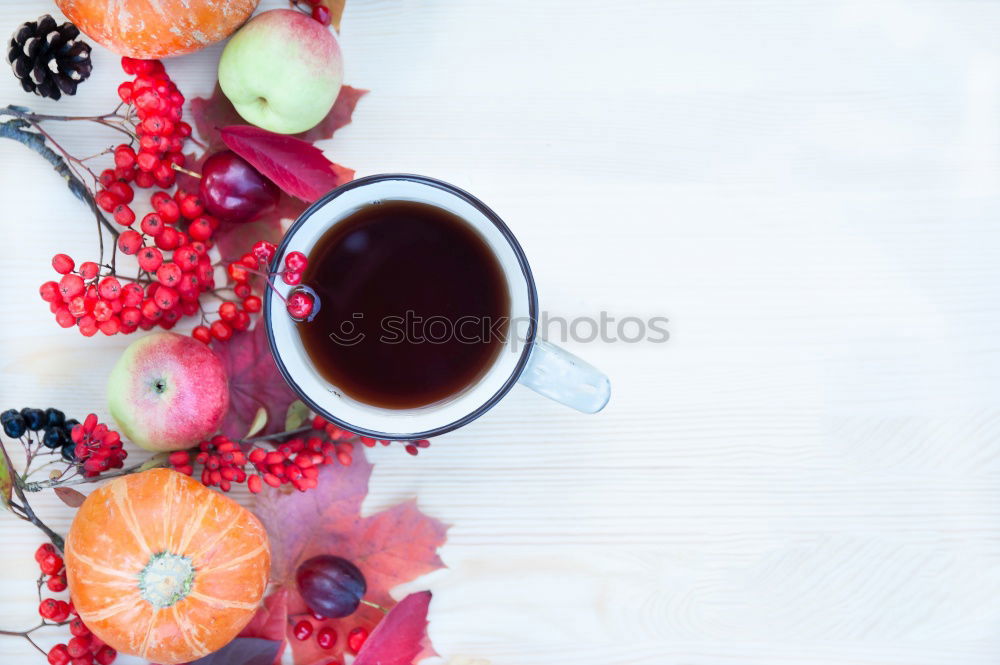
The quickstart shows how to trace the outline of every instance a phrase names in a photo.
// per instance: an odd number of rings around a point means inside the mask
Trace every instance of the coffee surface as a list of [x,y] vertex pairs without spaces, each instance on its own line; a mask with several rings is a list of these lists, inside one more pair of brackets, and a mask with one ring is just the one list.
[[359,209],[329,229],[311,251],[302,283],[316,291],[321,308],[311,321],[296,324],[305,349],[317,371],[339,391],[361,402],[384,408],[403,409],[429,405],[456,394],[479,379],[492,364],[503,346],[511,302],[500,263],[479,233],[459,217],[431,205],[409,201],[385,201]]

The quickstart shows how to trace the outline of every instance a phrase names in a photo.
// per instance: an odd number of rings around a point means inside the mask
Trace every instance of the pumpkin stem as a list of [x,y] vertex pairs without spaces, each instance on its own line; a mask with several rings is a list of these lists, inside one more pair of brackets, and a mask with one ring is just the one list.
[[195,575],[194,568],[190,558],[167,552],[159,552],[151,556],[149,561],[139,574],[139,586],[142,597],[157,608],[167,608],[177,603],[190,593]]

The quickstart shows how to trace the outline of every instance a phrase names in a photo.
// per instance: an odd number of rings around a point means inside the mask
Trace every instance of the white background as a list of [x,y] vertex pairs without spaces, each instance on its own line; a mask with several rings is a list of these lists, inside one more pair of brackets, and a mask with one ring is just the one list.
[[[450,567],[425,580],[433,589],[431,637],[442,655],[486,657],[498,665],[713,664],[986,664],[1000,661],[1000,302],[1000,3],[983,1],[596,0],[350,0],[342,31],[348,83],[373,90],[326,151],[362,175],[387,171],[421,172],[456,183],[488,201],[518,234],[533,264],[544,308],[554,315],[668,316],[672,338],[667,344],[570,344],[613,378],[614,397],[602,415],[583,417],[519,388],[481,421],[443,438],[416,460],[398,450],[378,451],[369,510],[417,495],[423,510],[454,525],[442,555]],[[85,338],[57,327],[36,293],[57,250],[85,259],[97,251],[92,220],[46,164],[17,144],[0,142],[3,248],[0,408],[54,405],[77,417],[106,410],[103,392],[108,371],[129,338]],[[41,534],[13,518],[0,516],[0,628],[27,627],[35,622],[32,554]],[[109,53],[95,49],[95,74],[76,97],[51,104],[21,93],[11,74],[0,73],[0,100],[70,114],[109,111],[121,73]],[[167,65],[188,96],[211,92],[218,47]],[[51,2],[5,1],[0,6],[0,32],[51,9]],[[113,139],[87,127],[54,128],[76,152],[95,151]],[[41,662],[20,639],[0,638],[3,664]],[[72,514],[48,494],[36,503],[53,526],[65,532]]]

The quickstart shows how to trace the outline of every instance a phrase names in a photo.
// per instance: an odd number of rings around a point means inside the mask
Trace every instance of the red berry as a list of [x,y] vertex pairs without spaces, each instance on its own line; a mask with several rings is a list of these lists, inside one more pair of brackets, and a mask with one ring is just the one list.
[[177,173],[167,162],[161,162],[151,172],[158,186],[162,188],[170,188],[175,182]]
[[347,642],[348,648],[351,653],[357,654],[363,646],[369,635],[369,631],[362,627],[356,627],[348,633]]
[[325,26],[330,25],[331,19],[331,13],[328,7],[324,5],[317,5],[313,7],[311,14],[312,18]]
[[99,266],[96,262],[88,261],[80,264],[79,269],[79,273],[82,278],[89,281],[98,275],[99,271]]
[[204,214],[204,208],[200,200],[197,196],[191,195],[179,202],[181,214],[187,219],[192,220],[197,218]]
[[282,272],[282,278],[283,282],[289,285],[296,285],[300,283],[302,278],[302,273],[286,269],[286,270]]
[[176,263],[170,262],[165,262],[156,271],[157,280],[162,284],[169,286],[176,285],[180,280],[183,273],[181,269]]
[[50,543],[44,543],[38,547],[34,555],[36,562],[41,563],[42,560],[50,555],[58,554],[54,546]]
[[308,263],[305,255],[301,252],[297,251],[293,251],[286,255],[285,260],[285,265],[287,269],[293,272],[300,272],[304,271]]
[[270,264],[273,259],[276,252],[276,246],[272,243],[262,240],[254,244],[251,250],[251,254],[259,260],[266,264]]
[[91,632],[79,617],[76,617],[70,621],[70,632],[75,636],[87,636],[91,635]]
[[114,160],[116,167],[126,169],[132,168],[136,163],[136,154],[132,147],[126,144],[121,144],[114,149]]
[[254,494],[259,493],[262,489],[262,483],[261,479],[259,475],[251,475],[247,480],[247,486],[249,491]]
[[135,230],[130,229],[121,233],[118,239],[118,247],[125,255],[132,255],[139,251],[142,246],[142,236]]
[[107,212],[112,212],[114,209],[120,202],[114,194],[107,190],[101,190],[95,196],[95,201],[101,209]]
[[305,320],[311,316],[314,306],[314,297],[309,293],[305,291],[296,291],[288,296],[286,303],[286,307],[289,314],[294,320]]
[[137,165],[142,171],[151,172],[160,162],[157,156],[153,153],[141,150],[137,157]]
[[72,314],[67,307],[61,306],[56,309],[54,313],[55,313],[56,322],[60,327],[67,328],[74,326],[77,322],[77,317]]
[[79,636],[71,638],[67,644],[69,655],[73,658],[79,658],[85,655],[90,655],[90,648],[91,638],[88,634],[87,636]]
[[234,291],[237,298],[244,299],[248,297],[252,294],[252,290],[250,286],[247,282],[239,282],[234,287]]
[[84,280],[78,275],[70,273],[63,276],[59,282],[59,290],[64,301],[68,301],[75,296],[80,295],[84,292]]
[[57,574],[49,577],[46,581],[46,585],[49,590],[53,592],[63,592],[67,587],[67,582],[65,574]]
[[243,307],[247,312],[254,313],[261,311],[262,306],[262,302],[260,298],[251,294],[243,300]]
[[[155,239],[155,243],[158,248],[165,250],[173,250],[181,244],[181,240],[180,233],[173,227],[167,226],[162,231]],[[161,211],[161,217],[163,214]]]
[[135,183],[137,187],[144,188],[151,188],[155,183],[155,179],[149,172],[143,171],[138,171],[135,175]]
[[156,272],[163,262],[163,257],[161,251],[155,247],[145,247],[138,252],[138,262],[141,269],[150,272]]
[[337,641],[337,633],[332,627],[325,627],[320,629],[317,635],[317,644],[323,649],[331,649]]
[[121,291],[121,284],[114,276],[107,276],[98,283],[98,291],[101,298],[105,300],[113,300],[119,298]]
[[179,294],[175,289],[161,284],[157,288],[154,295],[154,301],[159,308],[164,311],[164,315],[169,320],[170,318],[168,310],[172,310],[177,304],[179,300]]
[[123,226],[131,226],[135,220],[135,213],[130,207],[120,202],[113,210],[113,217],[117,223]]
[[235,320],[238,309],[236,304],[230,301],[225,301],[220,306],[218,312],[222,320],[230,323]]
[[71,658],[68,651],[67,645],[63,644],[57,644],[48,652],[47,657],[48,663],[51,665],[69,665]]
[[236,330],[247,330],[251,323],[249,315],[244,311],[241,310],[236,313],[236,317],[232,323],[233,328]]
[[152,237],[155,237],[161,233],[164,227],[164,223],[160,215],[152,211],[144,216],[140,224],[142,232]]
[[309,638],[313,632],[313,626],[310,621],[303,619],[295,624],[293,630],[293,634],[296,639],[303,641]]
[[98,328],[104,335],[111,336],[117,334],[121,329],[121,321],[117,316],[111,315],[106,320],[102,321],[98,324]]
[[94,655],[94,660],[100,665],[111,665],[115,660],[118,652],[110,646],[104,645]]
[[234,262],[227,265],[227,273],[231,279],[237,282],[246,282],[249,278],[249,274],[247,271],[246,266],[239,262]]
[[39,292],[44,302],[55,303],[62,299],[59,292],[59,284],[54,281],[47,281],[41,285]]
[[74,270],[75,264],[72,258],[65,254],[56,254],[52,259],[52,265],[55,271],[60,274],[66,274],[70,273]]
[[41,572],[46,575],[55,575],[62,571],[64,566],[64,560],[57,554],[53,553],[46,556],[39,563]]
[[150,203],[158,213],[166,203],[174,200],[165,191],[157,191],[150,197]]
[[217,320],[211,324],[210,329],[213,337],[221,341],[226,341],[232,337],[233,331],[231,326],[225,322],[220,320]]
[[133,90],[131,82],[124,82],[119,85],[117,90],[119,98],[125,103],[130,103],[132,98]]
[[209,327],[202,325],[198,325],[192,331],[192,336],[197,340],[207,344],[211,341],[212,337],[211,331]]
[[208,240],[214,231],[209,221],[204,215],[194,220],[188,227],[188,232],[195,240]]
[[161,318],[163,314],[156,302],[151,298],[148,298],[143,301],[141,308],[142,315],[147,319],[155,321]]

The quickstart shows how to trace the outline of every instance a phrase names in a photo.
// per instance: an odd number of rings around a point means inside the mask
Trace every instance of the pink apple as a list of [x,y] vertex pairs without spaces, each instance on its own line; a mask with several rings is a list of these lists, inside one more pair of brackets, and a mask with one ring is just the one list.
[[168,451],[188,448],[209,437],[217,431],[228,407],[229,399],[228,379],[220,359],[204,344],[190,337],[168,332],[163,332],[142,337],[128,347],[113,368],[108,385],[109,410],[123,435],[142,448],[155,451]]

